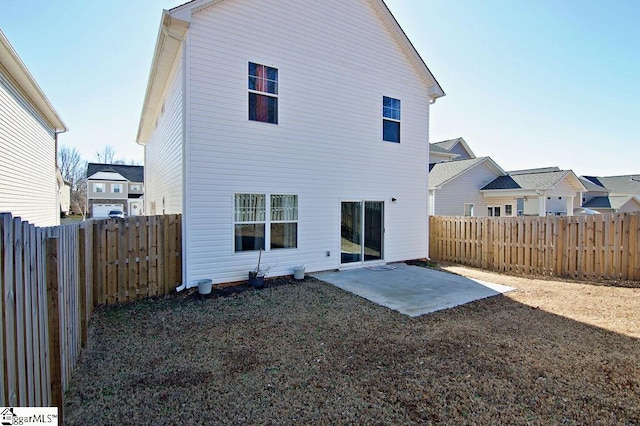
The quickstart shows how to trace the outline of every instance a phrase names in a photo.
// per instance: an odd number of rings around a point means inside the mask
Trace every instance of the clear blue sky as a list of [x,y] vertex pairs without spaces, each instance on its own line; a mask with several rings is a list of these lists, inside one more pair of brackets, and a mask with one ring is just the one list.
[[[556,165],[586,175],[640,174],[640,0],[386,0],[387,4],[447,94],[431,108],[431,142],[463,136],[477,155],[491,155],[505,170]],[[86,160],[95,160],[95,153],[109,143],[121,158],[143,160],[143,149],[134,143],[162,9],[184,3],[180,0],[0,0],[0,26],[71,131],[60,136],[60,143],[76,147]]]

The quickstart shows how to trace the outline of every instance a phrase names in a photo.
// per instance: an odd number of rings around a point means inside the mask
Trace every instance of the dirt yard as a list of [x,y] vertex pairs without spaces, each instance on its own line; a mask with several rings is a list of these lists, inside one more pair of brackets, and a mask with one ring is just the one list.
[[263,290],[221,291],[203,300],[196,294],[184,294],[99,310],[91,323],[89,341],[66,397],[66,424],[327,424],[331,423],[380,424],[442,423],[463,424],[640,424],[640,289],[508,277],[460,267],[449,267],[454,272],[484,280],[516,287],[517,291],[417,318],[410,318],[313,279],[296,282],[279,279]]

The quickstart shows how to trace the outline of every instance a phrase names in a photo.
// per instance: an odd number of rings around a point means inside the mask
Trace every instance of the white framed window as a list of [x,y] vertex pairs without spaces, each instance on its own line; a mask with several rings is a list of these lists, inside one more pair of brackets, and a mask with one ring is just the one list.
[[265,194],[235,194],[234,221],[235,247],[236,252],[265,249],[266,204],[266,198]]
[[104,193],[105,191],[105,184],[103,183],[94,183],[93,186],[94,192],[97,193]]
[[383,96],[383,141],[400,143],[400,131],[401,109],[401,101],[390,97]]
[[509,204],[504,206],[504,215],[507,216],[513,216],[513,206]]
[[289,248],[297,248],[298,212],[298,199],[297,195],[272,194],[270,198],[271,203],[270,214],[270,249]]
[[501,207],[499,206],[489,206],[488,209],[488,216],[491,217],[497,217],[501,216]]
[[239,193],[234,195],[234,248],[235,252],[262,250],[274,250],[286,248],[297,248],[298,240],[298,196],[290,194],[255,194]]
[[464,216],[470,217],[474,216],[474,204],[472,203],[465,203],[464,206]]
[[130,186],[130,190],[133,191],[140,191],[141,189],[141,185],[139,184],[131,184]]
[[249,120],[269,123],[278,124],[278,69],[260,64],[249,62],[248,67],[248,72]]
[[117,184],[112,184],[112,192],[115,193],[122,193],[123,191],[123,185],[119,183]]

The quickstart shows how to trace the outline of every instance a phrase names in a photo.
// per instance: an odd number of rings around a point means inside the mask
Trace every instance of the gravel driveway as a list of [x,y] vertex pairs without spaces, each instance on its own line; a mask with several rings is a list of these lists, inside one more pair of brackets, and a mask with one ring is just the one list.
[[[486,424],[509,423],[640,424],[640,289],[520,279],[493,274],[476,278],[517,287],[516,291],[414,319],[374,304],[310,277],[302,282],[272,281],[267,289],[230,293],[226,291],[204,300],[193,294],[183,294],[98,310],[91,323],[89,340],[66,396],[66,424],[310,424],[350,423],[400,424],[423,423]],[[480,271],[456,268],[456,273],[486,274]]]

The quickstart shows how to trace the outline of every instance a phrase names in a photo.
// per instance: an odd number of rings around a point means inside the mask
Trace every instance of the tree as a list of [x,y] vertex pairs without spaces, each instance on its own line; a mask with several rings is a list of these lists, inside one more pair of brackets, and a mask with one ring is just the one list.
[[116,164],[116,150],[110,145],[106,145],[102,151],[97,152],[98,162],[105,164]]
[[63,179],[73,185],[75,181],[79,176],[79,174],[84,174],[84,170],[86,166],[79,153],[75,147],[61,146],[58,155],[58,165],[61,171]]
[[76,182],[76,186],[72,187],[71,196],[71,206],[73,211],[81,214],[85,221],[88,212],[87,191],[87,181],[86,177],[82,177],[80,181]]
[[71,184],[71,207],[74,212],[82,214],[84,220],[86,218],[87,210],[86,172],[87,168],[87,162],[83,160],[75,147],[60,146],[58,157],[58,163],[64,180]]

